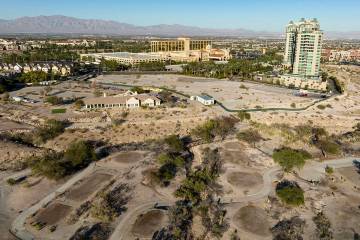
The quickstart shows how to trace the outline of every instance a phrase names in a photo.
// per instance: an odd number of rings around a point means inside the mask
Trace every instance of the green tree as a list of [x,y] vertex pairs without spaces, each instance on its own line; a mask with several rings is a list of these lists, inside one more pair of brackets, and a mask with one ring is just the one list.
[[278,183],[276,187],[276,195],[285,203],[292,206],[296,206],[303,205],[304,203],[304,192],[296,182],[292,182],[287,180],[283,180],[283,181]]
[[75,101],[75,108],[77,109],[81,109],[81,107],[85,105],[83,100],[79,99]]
[[165,143],[167,144],[171,151],[176,152],[180,152],[184,150],[184,144],[180,138],[176,135],[170,135],[164,139]]
[[36,129],[33,133],[32,135],[32,139],[33,143],[37,144],[41,144],[46,142],[47,141],[56,137],[62,133],[63,133],[68,123],[64,121],[60,121],[53,119],[48,119],[50,120],[46,120],[44,124]]
[[64,157],[67,161],[71,163],[72,167],[79,168],[87,166],[87,165],[93,161],[97,160],[97,158],[94,149],[88,142],[80,140],[81,141],[72,142],[65,152]]
[[304,150],[297,150],[285,147],[280,149],[275,150],[272,156],[275,162],[279,164],[283,169],[285,172],[289,172],[295,168],[302,168],[305,164],[305,160],[310,159],[311,155],[307,152]]
[[48,77],[48,74],[42,71],[33,71],[26,73],[22,73],[19,79],[23,82],[26,83],[38,83],[42,81],[46,81]]

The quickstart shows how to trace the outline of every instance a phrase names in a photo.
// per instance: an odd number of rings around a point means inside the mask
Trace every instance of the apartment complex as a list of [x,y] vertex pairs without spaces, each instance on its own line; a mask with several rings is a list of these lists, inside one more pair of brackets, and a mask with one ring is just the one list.
[[182,51],[187,52],[195,50],[203,50],[210,49],[211,47],[212,42],[209,40],[193,40],[189,38],[180,38],[176,39],[168,39],[153,41],[151,41],[151,52],[173,52]]
[[290,70],[292,74],[306,79],[309,78],[313,79],[315,78],[319,78],[320,72],[320,64],[322,44],[323,37],[323,33],[320,29],[320,23],[315,19],[309,20],[301,19],[300,22],[295,23],[292,21],[287,25],[286,30],[286,43],[284,59],[284,63]]
[[360,49],[341,50],[333,49],[323,49],[322,52],[322,58],[324,61],[335,62],[360,62]]

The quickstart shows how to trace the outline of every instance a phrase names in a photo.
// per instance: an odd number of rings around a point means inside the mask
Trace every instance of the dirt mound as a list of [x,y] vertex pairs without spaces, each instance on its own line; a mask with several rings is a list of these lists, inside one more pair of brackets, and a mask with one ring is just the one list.
[[168,219],[167,215],[163,212],[159,210],[152,210],[140,216],[139,216],[134,224],[132,228],[132,232],[135,236],[143,238],[151,238],[154,232],[160,229],[168,220]]
[[270,224],[267,219],[267,215],[265,211],[263,209],[253,206],[245,206],[240,209],[234,216],[233,221],[236,226],[254,234],[262,236],[266,236],[270,235],[270,230],[269,232]]
[[236,172],[231,172],[233,173],[229,173],[227,177],[227,181],[232,185],[236,187],[243,188],[252,188],[256,186],[258,186],[263,183],[262,176],[258,173],[237,172]]

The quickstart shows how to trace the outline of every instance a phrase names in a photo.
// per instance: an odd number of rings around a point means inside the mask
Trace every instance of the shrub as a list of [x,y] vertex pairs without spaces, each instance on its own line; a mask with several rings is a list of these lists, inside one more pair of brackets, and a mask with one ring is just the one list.
[[317,107],[318,109],[323,110],[327,107],[324,105],[319,104],[318,106],[317,104]]
[[262,137],[258,131],[254,129],[249,129],[238,133],[237,136],[238,139],[246,142],[255,146],[255,142],[256,143],[262,140]]
[[271,230],[272,233],[274,237],[272,238],[275,240],[299,240],[303,239],[302,235],[304,231],[305,223],[305,221],[296,216],[289,219],[285,219],[278,222]]
[[316,143],[318,147],[319,148],[325,152],[329,154],[338,154],[341,150],[340,146],[334,142],[333,142],[329,140],[320,140]]
[[126,205],[131,196],[129,193],[131,189],[127,184],[121,184],[110,191],[101,194],[99,199],[94,202],[90,212],[92,217],[94,217],[102,221],[107,222],[111,222],[115,220],[122,212],[126,211]]
[[277,184],[276,189],[276,193],[279,198],[285,203],[289,205],[296,206],[303,205],[304,203],[304,192],[296,182],[291,182],[287,180],[285,180]]
[[218,136],[222,138],[224,138],[233,130],[235,125],[238,120],[232,117],[223,117],[219,118],[213,119],[207,121],[203,124],[198,126],[194,129],[192,130],[192,134],[199,138],[200,138],[207,142],[211,142],[214,138]]
[[184,150],[184,144],[180,138],[176,135],[170,135],[164,139],[165,142],[173,152],[180,152]]
[[47,141],[56,137],[62,133],[64,132],[66,125],[67,127],[67,122],[55,120],[56,119],[52,119],[45,121],[45,124],[34,131],[33,136],[32,138],[34,143],[39,144],[45,143]]
[[176,170],[176,165],[172,163],[167,163],[161,166],[156,174],[156,175],[161,183],[165,186],[167,186],[170,182],[176,175],[177,169]]
[[79,140],[81,141],[72,142],[65,152],[64,157],[67,161],[71,163],[72,167],[78,168],[80,167],[84,167],[86,166],[93,161],[97,160],[97,158],[94,149],[88,142],[83,141]]
[[289,105],[293,108],[296,108],[296,104],[295,103],[291,103],[291,105]]
[[6,182],[10,185],[14,185],[18,182],[15,180],[16,179],[10,178],[9,179],[8,178]]
[[50,152],[50,151],[39,157],[33,157],[28,160],[28,164],[32,169],[34,173],[42,175],[50,179],[59,179],[85,167],[92,161],[96,160],[95,152],[92,146],[86,142],[82,141],[78,141],[72,143],[65,152]]
[[325,172],[330,175],[331,174],[333,174],[334,170],[332,167],[328,166],[325,167]]
[[46,98],[45,101],[46,103],[50,103],[52,105],[59,105],[63,104],[63,99],[60,97],[54,96],[50,96]]
[[331,224],[329,220],[325,215],[323,212],[319,212],[314,218],[313,216],[313,220],[316,226],[316,232],[319,240],[329,240],[333,239],[333,234],[331,228]]
[[304,166],[306,160],[311,158],[311,156],[307,151],[303,150],[297,150],[285,147],[281,149],[275,150],[272,156],[275,162],[276,162],[282,167],[284,171],[289,172],[295,167],[300,168]]
[[75,108],[77,109],[81,109],[81,107],[85,105],[83,100],[79,99],[75,101]]
[[243,84],[242,83],[239,87],[239,88],[248,90],[248,87],[247,87]]
[[251,118],[251,117],[250,113],[243,111],[242,111],[238,113],[238,117],[242,123],[244,120],[250,120]]
[[34,173],[42,175],[50,179],[59,179],[63,177],[67,174],[66,164],[63,160],[62,162],[63,157],[63,153],[49,152],[47,152],[47,153],[40,157],[33,157],[28,160],[28,163]]
[[132,87],[130,90],[133,92],[138,92],[136,93],[141,94],[149,92],[149,91],[142,89],[144,88],[138,87]]

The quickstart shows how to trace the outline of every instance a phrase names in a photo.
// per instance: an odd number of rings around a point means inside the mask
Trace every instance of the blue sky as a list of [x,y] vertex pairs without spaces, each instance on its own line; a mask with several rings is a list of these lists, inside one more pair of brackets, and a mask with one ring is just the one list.
[[159,24],[179,24],[215,28],[244,28],[254,30],[283,31],[285,24],[292,19],[309,18],[318,17],[323,29],[329,31],[360,31],[360,0],[61,0],[57,1],[49,0],[0,0],[1,5],[0,14],[0,19],[12,19],[23,16],[52,15],[63,15],[84,18],[90,18],[112,20],[144,26]]

